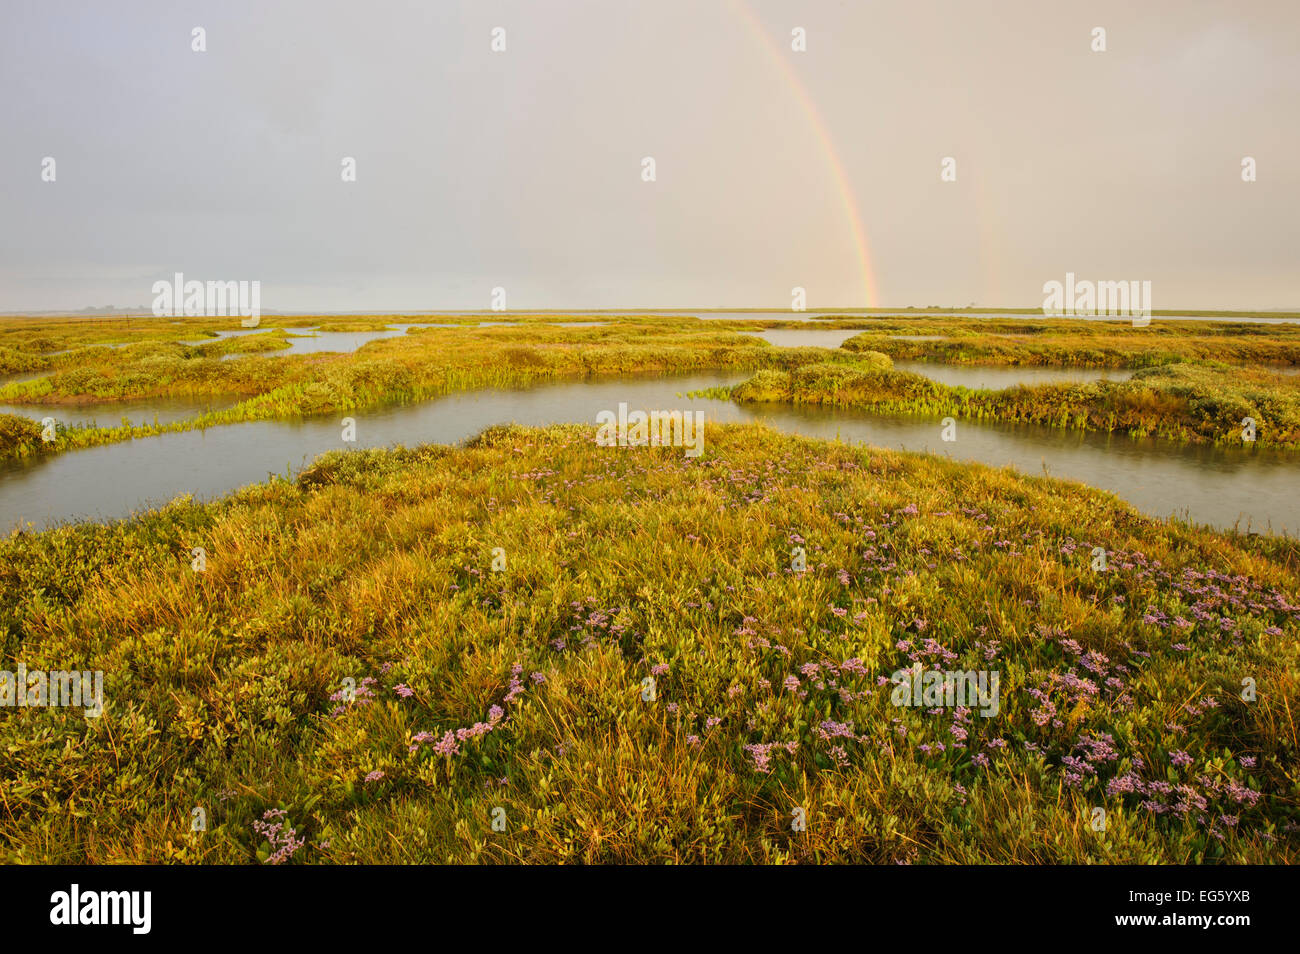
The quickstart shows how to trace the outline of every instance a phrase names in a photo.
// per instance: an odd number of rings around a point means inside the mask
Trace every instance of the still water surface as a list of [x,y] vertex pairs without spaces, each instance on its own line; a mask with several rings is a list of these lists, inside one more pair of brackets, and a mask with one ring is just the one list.
[[918,451],[1078,480],[1112,491],[1152,516],[1179,515],[1216,526],[1293,533],[1300,529],[1300,468],[1291,454],[1256,449],[1196,447],[1035,427],[958,422],[958,441],[943,443],[938,420],[876,417],[846,410],[752,406],[679,396],[690,390],[739,383],[747,374],[711,373],[677,377],[563,382],[521,390],[485,390],[455,394],[419,404],[355,413],[357,444],[343,444],[337,417],[248,423],[155,437],[65,453],[50,458],[0,464],[0,529],[28,522],[43,527],[80,518],[117,518],[186,493],[208,500],[276,473],[296,472],[321,452],[334,449],[459,442],[499,422],[535,425],[569,422],[593,425],[599,410],[617,411],[620,402],[646,410],[703,410],[707,422],[762,421],[781,430],[802,435]]

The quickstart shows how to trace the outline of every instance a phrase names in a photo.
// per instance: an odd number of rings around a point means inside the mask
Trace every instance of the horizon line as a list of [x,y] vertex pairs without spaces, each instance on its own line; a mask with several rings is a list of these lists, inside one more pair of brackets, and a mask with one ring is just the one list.
[[[1040,314],[1044,317],[1124,318],[1128,316],[1103,314],[1074,316],[1044,314],[1041,306],[998,306],[984,305],[964,306],[828,306],[799,310],[754,306],[729,306],[689,307],[671,306],[510,308],[501,310],[465,308],[370,308],[335,310],[313,309],[292,310],[260,309],[261,315],[330,315],[441,314],[445,315],[624,314],[632,315],[665,312],[687,314],[721,312],[736,313],[748,312],[781,315],[804,315],[828,313],[849,314],[889,314],[902,312],[963,313],[1005,313]],[[149,307],[86,306],[80,309],[13,309],[0,312],[0,317],[44,316],[169,317],[173,320],[232,317],[217,315],[155,316]],[[1267,308],[1215,308],[1197,307],[1152,309],[1150,315],[1241,314],[1300,314],[1300,306],[1272,306]]]

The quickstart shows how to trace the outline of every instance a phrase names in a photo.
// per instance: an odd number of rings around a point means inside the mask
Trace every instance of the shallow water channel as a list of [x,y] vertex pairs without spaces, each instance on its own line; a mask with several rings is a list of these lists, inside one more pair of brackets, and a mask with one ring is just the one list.
[[[894,360],[895,370],[912,372],[950,386],[994,390],[1023,385],[1127,379],[1134,372],[1124,369],[1061,368],[1057,367],[960,365],[910,360]],[[777,329],[747,333],[779,347],[800,347],[809,346],[835,349],[860,332],[856,330],[816,329]]]
[[[39,528],[79,518],[117,518],[186,493],[208,500],[276,473],[293,473],[326,450],[461,441],[496,423],[543,425],[564,422],[591,424],[602,409],[617,412],[620,401],[643,410],[702,409],[708,423],[761,420],[781,430],[807,436],[918,451],[1078,480],[1112,491],[1153,516],[1181,515],[1214,526],[1295,533],[1300,527],[1300,457],[1270,450],[1190,446],[1036,427],[958,422],[956,442],[942,442],[940,422],[931,419],[875,417],[854,411],[778,406],[743,406],[724,401],[685,399],[684,392],[743,381],[745,373],[711,373],[686,376],[565,382],[517,390],[487,390],[459,393],[422,403],[355,413],[357,443],[342,443],[341,415],[292,421],[253,422],[164,435],[0,465],[0,530],[29,522]],[[22,408],[20,412],[38,417],[49,410]]]

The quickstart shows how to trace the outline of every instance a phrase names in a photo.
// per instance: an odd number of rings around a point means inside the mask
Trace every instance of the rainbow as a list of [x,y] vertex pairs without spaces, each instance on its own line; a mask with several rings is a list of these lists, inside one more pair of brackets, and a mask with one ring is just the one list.
[[777,46],[742,0],[727,0],[731,6],[764,48],[772,62],[780,69],[820,142],[842,200],[860,266],[864,297],[868,308],[879,308],[878,291],[872,267],[868,240],[852,187],[821,114],[797,73],[792,68],[789,57]]

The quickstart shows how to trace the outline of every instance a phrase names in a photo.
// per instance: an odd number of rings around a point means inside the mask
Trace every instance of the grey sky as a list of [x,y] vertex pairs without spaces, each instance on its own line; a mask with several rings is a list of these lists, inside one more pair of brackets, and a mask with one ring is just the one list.
[[[464,2],[67,2],[3,0],[0,20],[0,310],[149,304],[153,282],[180,270],[191,280],[261,280],[264,310],[487,309],[492,287],[505,287],[510,308],[789,306],[791,286],[807,287],[809,307],[907,305],[1040,305],[1042,284],[1073,270],[1080,278],[1152,281],[1154,308],[1300,308],[1300,3],[1290,0],[1087,2],[1024,0],[871,3],[822,0],[468,0]],[[864,229],[874,287],[868,288],[853,222]],[[942,157],[957,158],[957,182],[940,182]],[[358,182],[341,182],[342,157],[357,158]],[[1256,157],[1258,182],[1241,181],[1241,157]],[[207,53],[191,52],[191,28],[206,28]],[[791,51],[791,28],[806,28],[808,52]],[[641,157],[657,160],[657,182],[641,181]],[[1092,53],[1090,31],[1105,27],[1108,51]],[[494,26],[506,28],[506,52],[489,49]],[[57,181],[40,180],[44,156],[56,158]]]

